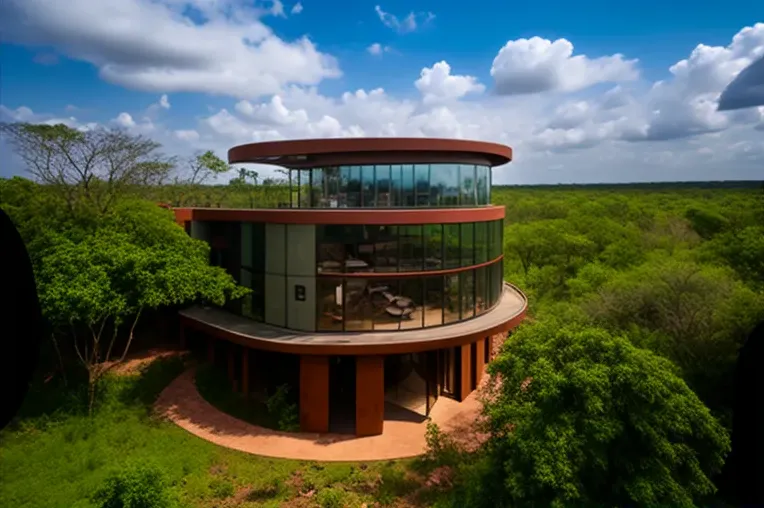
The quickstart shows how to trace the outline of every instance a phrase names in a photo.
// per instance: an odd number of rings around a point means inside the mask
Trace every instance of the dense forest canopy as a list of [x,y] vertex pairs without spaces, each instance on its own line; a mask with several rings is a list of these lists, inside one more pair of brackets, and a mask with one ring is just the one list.
[[[499,359],[491,366],[493,387],[484,409],[490,441],[476,452],[439,454],[434,460],[459,472],[446,498],[453,506],[696,505],[710,500],[729,445],[733,369],[737,353],[754,325],[764,318],[764,188],[760,183],[715,183],[493,188],[493,203],[506,206],[504,276],[529,295],[529,319],[504,345]],[[76,133],[64,127],[17,125],[7,127],[37,182],[17,177],[0,181],[0,206],[9,213],[26,241],[34,266],[45,315],[51,324],[51,345],[84,365],[95,388],[121,329],[131,341],[132,325],[145,309],[168,308],[202,299],[219,302],[245,294],[228,274],[208,265],[208,246],[188,237],[158,202],[174,206],[271,207],[290,198],[282,181],[260,181],[257,173],[233,170],[209,152],[192,157],[183,166],[162,156],[157,143],[120,133]],[[203,185],[208,176],[232,173],[229,185]],[[85,158],[68,161],[69,152]]]

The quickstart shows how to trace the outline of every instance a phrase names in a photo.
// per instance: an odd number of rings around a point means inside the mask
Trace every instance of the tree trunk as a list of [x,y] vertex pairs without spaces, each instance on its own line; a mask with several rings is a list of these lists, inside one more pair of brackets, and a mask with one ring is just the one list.
[[51,334],[51,339],[58,359],[62,377],[65,387],[68,386],[66,372],[62,357],[57,341],[54,334]]
[[88,383],[88,416],[92,418],[96,391],[96,384],[98,380],[96,376],[94,371],[95,367],[91,367],[89,370]]

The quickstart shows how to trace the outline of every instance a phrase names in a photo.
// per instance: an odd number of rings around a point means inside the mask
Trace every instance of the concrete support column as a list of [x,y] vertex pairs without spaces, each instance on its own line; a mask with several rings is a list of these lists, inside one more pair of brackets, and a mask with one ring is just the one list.
[[328,432],[329,426],[329,358],[325,356],[301,355],[300,360],[300,423],[301,431],[323,433]]
[[356,436],[368,436],[382,434],[384,421],[384,356],[358,356],[356,360]]
[[471,358],[471,344],[466,344],[459,347],[460,353],[459,365],[460,373],[458,382],[459,392],[458,400],[461,401],[465,400],[469,394],[473,391],[472,387],[471,376],[472,365]]
[[485,366],[485,354],[487,342],[486,337],[477,341],[475,366],[476,370],[475,379],[476,377],[476,387],[479,386],[482,379]]
[[241,382],[240,384],[242,393],[246,396],[249,395],[249,356],[250,352],[249,348],[245,347],[242,350],[241,378]]

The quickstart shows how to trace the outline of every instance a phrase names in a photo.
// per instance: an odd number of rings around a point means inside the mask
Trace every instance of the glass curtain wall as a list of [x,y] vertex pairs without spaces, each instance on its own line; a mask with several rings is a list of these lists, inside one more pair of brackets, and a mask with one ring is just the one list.
[[486,312],[500,301],[503,281],[501,260],[487,266],[446,275],[398,278],[321,277],[317,277],[317,331],[388,331],[426,328],[449,324],[478,316]]
[[[444,325],[478,316],[493,307],[500,300],[503,276],[501,256],[503,220],[476,223],[391,226],[351,225],[317,225],[317,331],[334,331],[404,330]],[[453,274],[438,274],[438,270],[476,267]],[[364,273],[389,275],[364,277]],[[407,277],[395,277],[404,272]],[[411,276],[420,272],[422,276]]]
[[402,225],[316,225],[317,259],[316,273],[321,274],[363,273],[372,272],[399,273],[453,269],[486,263],[499,257],[502,252],[502,220],[484,222],[452,224]]
[[459,164],[417,164],[387,165],[347,166],[289,170],[291,207],[306,208],[357,208],[482,206],[490,204],[490,167],[483,165]]

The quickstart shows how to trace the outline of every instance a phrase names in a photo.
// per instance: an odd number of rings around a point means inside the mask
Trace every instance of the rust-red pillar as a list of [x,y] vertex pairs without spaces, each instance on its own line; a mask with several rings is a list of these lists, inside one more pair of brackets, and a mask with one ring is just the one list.
[[468,343],[459,347],[460,351],[460,378],[458,382],[459,390],[459,401],[464,401],[472,391],[471,372],[471,344]]
[[477,386],[475,388],[479,386],[483,376],[485,365],[485,355],[486,349],[487,339],[484,338],[477,341],[476,354],[475,366],[476,370],[475,377]]
[[356,436],[368,436],[382,434],[384,422],[384,356],[358,356],[356,360]]
[[300,356],[300,423],[301,431],[323,433],[328,432],[329,428],[329,358],[325,356],[304,355]]

